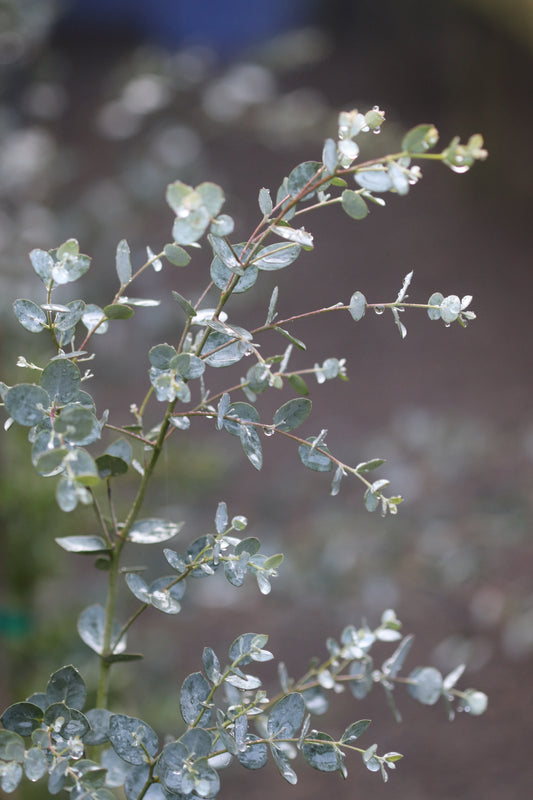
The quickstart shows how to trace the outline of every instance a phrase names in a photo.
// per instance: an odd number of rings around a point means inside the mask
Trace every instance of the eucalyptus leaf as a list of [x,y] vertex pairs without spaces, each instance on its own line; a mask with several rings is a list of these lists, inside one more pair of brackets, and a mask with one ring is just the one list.
[[[81,640],[101,656],[103,651],[105,622],[105,610],[100,604],[94,604],[83,610],[79,616],[77,627]],[[126,637],[124,636],[113,650],[114,653],[121,653],[125,651],[126,647]],[[113,624],[112,640],[117,639],[121,629],[116,620]]]
[[140,765],[147,763],[155,756],[158,750],[158,737],[151,727],[140,719],[120,714],[112,714],[109,720],[109,740],[117,755],[129,764]]
[[263,462],[262,447],[261,441],[258,433],[256,429],[249,425],[241,425],[239,431],[240,440],[245,454],[252,465],[256,470],[261,470]]
[[351,296],[349,306],[349,311],[352,317],[356,321],[360,321],[363,317],[365,313],[367,304],[366,298],[361,292],[357,291]]
[[109,547],[103,538],[95,535],[81,535],[79,536],[74,536],[60,537],[55,539],[56,543],[65,550],[69,552],[94,555],[94,554],[108,552]]
[[311,411],[312,405],[311,400],[303,397],[290,400],[276,410],[273,421],[278,430],[288,432],[296,428],[303,423]]
[[260,769],[265,766],[268,760],[268,751],[267,746],[264,742],[260,741],[258,736],[248,732],[245,739],[246,749],[242,751],[237,751],[237,757],[241,765],[246,768],[251,770]]
[[329,452],[326,446],[321,443],[320,450],[316,448],[312,450],[312,445],[316,437],[311,437],[305,440],[310,444],[308,445],[301,444],[298,449],[298,453],[301,461],[308,468],[315,471],[324,472],[331,471],[333,464],[331,460],[325,453]]
[[[308,161],[300,164],[292,170],[288,177],[288,190],[290,195],[294,197],[300,193],[309,183],[312,183],[321,167],[320,163],[313,161]],[[306,200],[311,198],[315,192],[311,191],[301,199]]]
[[296,244],[280,242],[263,248],[254,256],[252,263],[259,269],[263,271],[274,271],[285,268],[294,262],[298,257],[301,251],[300,245]]
[[102,309],[107,319],[123,320],[131,318],[134,314],[134,310],[130,306],[119,303],[116,303],[107,305]]
[[14,301],[13,306],[14,313],[22,327],[32,333],[40,333],[44,328],[48,326],[48,321],[46,313],[35,303],[31,300],[19,299]]
[[116,255],[116,270],[121,286],[125,286],[131,281],[132,275],[132,268],[130,254],[130,249],[128,243],[124,238],[117,244]]
[[159,518],[151,518],[137,521],[132,527],[127,536],[127,540],[131,542],[143,544],[149,544],[162,542],[170,539],[177,535],[183,526],[184,522],[175,523]]
[[185,249],[174,243],[165,245],[163,253],[170,263],[176,266],[183,267],[188,265],[191,259],[191,257]]
[[341,743],[350,743],[356,740],[364,733],[365,733],[372,721],[368,719],[364,719],[353,723],[346,728],[341,738]]
[[270,215],[272,211],[273,205],[269,189],[262,187],[259,192],[258,202],[261,213],[266,217]]
[[270,736],[281,739],[294,737],[297,732],[300,728],[304,719],[306,709],[304,701],[301,695],[295,691],[284,696],[278,701],[275,704],[270,712],[267,723],[267,729]]
[[50,398],[47,392],[41,387],[31,384],[18,384],[7,390],[4,399],[5,406],[8,413],[18,424],[31,427],[37,424],[46,417],[45,410],[49,408],[50,404]]
[[40,382],[41,388],[45,390],[53,401],[61,405],[63,405],[75,399],[81,384],[81,376],[79,368],[72,361],[65,359],[51,361],[47,366],[42,373]]
[[311,736],[312,741],[304,740],[302,748],[302,754],[309,765],[318,770],[324,772],[332,772],[338,770],[342,762],[340,750],[336,746],[332,737],[325,733],[315,732]]
[[425,705],[434,705],[441,696],[443,688],[443,679],[441,674],[436,668],[430,667],[418,667],[410,673],[408,677],[409,683],[408,688],[409,694],[421,703]]
[[13,732],[23,737],[30,736],[33,731],[41,727],[44,719],[44,715],[42,709],[38,706],[30,702],[19,702],[8,707],[0,719],[5,729]]
[[369,211],[367,206],[362,196],[357,192],[349,189],[345,189],[341,196],[342,206],[346,214],[352,218],[358,220],[364,219],[368,215]]
[[373,192],[384,192],[388,191],[392,188],[393,184],[387,170],[381,166],[377,166],[375,167],[364,171],[356,172],[354,176],[356,182],[363,188]]
[[213,715],[212,710],[205,708],[204,704],[207,700],[210,694],[210,685],[200,671],[189,675],[184,681],[181,688],[179,700],[181,713],[184,720],[188,725],[194,725],[198,719],[202,725],[210,725]]

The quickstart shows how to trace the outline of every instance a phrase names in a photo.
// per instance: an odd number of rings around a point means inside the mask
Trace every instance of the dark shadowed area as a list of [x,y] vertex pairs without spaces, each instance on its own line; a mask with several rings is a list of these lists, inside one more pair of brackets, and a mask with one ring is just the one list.
[[[306,436],[327,427],[329,448],[350,463],[384,457],[393,491],[406,497],[397,517],[382,519],[364,511],[360,489],[347,480],[338,497],[330,497],[327,477],[303,469],[292,446],[275,436],[264,443],[265,461],[260,477],[245,461],[237,441],[196,422],[163,460],[147,512],[186,521],[184,532],[191,540],[211,527],[218,500],[249,519],[251,534],[287,556],[271,595],[262,598],[253,586],[235,589],[217,579],[197,582],[179,618],[152,615],[131,638],[149,657],[139,666],[118,666],[115,702],[122,712],[140,715],[171,735],[179,731],[176,689],[185,675],[198,669],[205,644],[221,651],[247,629],[270,634],[269,647],[295,676],[349,623],[377,625],[384,609],[392,607],[416,640],[409,663],[432,663],[444,672],[465,661],[464,682],[489,694],[489,710],[479,719],[462,713],[450,724],[443,709],[422,707],[398,690],[403,723],[396,724],[379,689],[361,703],[344,692],[332,700],[326,728],[337,733],[358,717],[373,718],[365,743],[405,754],[386,786],[354,757],[347,757],[348,782],[296,762],[298,785],[289,787],[270,764],[257,774],[233,766],[224,774],[221,796],[318,800],[323,795],[424,800],[526,798],[533,780],[530,758],[533,675],[532,487],[533,443],[530,312],[533,176],[531,168],[533,5],[530,1],[452,0],[447,2],[344,0],[286,3],[129,3],[76,2],[62,16],[57,3],[0,3],[2,91],[0,106],[0,354],[3,381],[15,380],[17,357],[35,344],[16,327],[11,299],[38,294],[26,253],[75,237],[94,262],[84,285],[93,302],[104,304],[114,291],[116,242],[126,237],[139,264],[147,246],[169,241],[172,216],[163,198],[167,182],[219,182],[243,239],[258,224],[257,193],[262,186],[275,190],[296,162],[320,158],[323,139],[334,134],[340,109],[385,108],[387,121],[380,136],[370,137],[363,156],[396,151],[404,131],[421,122],[435,123],[443,146],[454,136],[482,132],[491,157],[461,176],[436,163],[424,165],[424,178],[405,198],[388,195],[386,204],[358,223],[332,207],[305,221],[316,244],[292,269],[267,276],[260,288],[235,299],[234,313],[244,325],[265,313],[273,286],[278,285],[283,316],[346,301],[358,289],[372,302],[394,301],[406,273],[415,270],[409,298],[424,303],[433,291],[472,296],[477,319],[466,329],[435,324],[414,310],[402,316],[409,333],[403,341],[389,316],[369,315],[357,324],[346,314],[293,325],[319,362],[329,357],[346,358],[349,381],[314,387],[313,419]],[[75,618],[103,586],[84,562],[51,549],[54,536],[94,531],[88,509],[68,517],[56,510],[52,486],[32,475],[24,432],[12,430],[2,437],[0,495],[0,706],[32,693],[63,663],[76,663],[90,684],[96,673],[92,654],[75,636]],[[113,339],[98,341],[98,406],[126,425],[131,403],[143,400],[149,347],[178,339],[181,320],[169,290],[196,298],[204,285],[210,255],[204,246],[188,269],[147,274],[138,290],[162,300],[159,310],[139,309],[134,332],[125,324]],[[22,800],[44,797],[41,786],[25,786],[12,796]],[[276,682],[274,668],[266,663],[261,672],[267,686]],[[264,398],[265,416],[277,407]]]

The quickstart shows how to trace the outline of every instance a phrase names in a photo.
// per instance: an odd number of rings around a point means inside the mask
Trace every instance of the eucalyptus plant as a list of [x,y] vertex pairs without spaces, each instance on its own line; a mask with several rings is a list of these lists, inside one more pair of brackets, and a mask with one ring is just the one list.
[[[481,135],[474,135],[464,145],[456,137],[442,152],[433,152],[439,136],[434,125],[422,124],[406,133],[398,152],[360,162],[359,139],[365,134],[379,132],[386,116],[377,106],[367,112],[341,112],[337,136],[325,142],[321,160],[299,163],[275,191],[259,189],[257,225],[244,241],[234,235],[235,221],[223,212],[224,190],[209,181],[193,187],[178,180],[167,187],[166,199],[175,216],[171,242],[148,252],[144,264],[134,267],[128,243],[120,240],[116,250],[117,291],[104,308],[80,299],[61,301],[61,289],[83,278],[92,261],[72,238],[50,251],[35,249],[30,254],[31,265],[44,285],[42,298],[14,300],[14,315],[26,331],[48,337],[49,354],[45,364],[20,356],[17,363],[28,378],[14,385],[0,384],[7,429],[13,424],[27,428],[33,466],[41,477],[54,479],[58,506],[68,514],[80,504],[93,506],[96,531],[55,539],[69,554],[87,556],[108,576],[104,602],[89,605],[79,614],[78,634],[99,660],[95,707],[86,709],[86,685],[79,671],[69,664],[56,670],[44,689],[4,710],[0,735],[0,781],[4,793],[13,792],[25,775],[29,781],[47,780],[49,794],[68,791],[73,799],[112,800],[120,786],[128,800],[172,800],[216,797],[220,787],[219,771],[232,762],[255,771],[272,758],[286,782],[298,780],[293,764],[298,754],[314,769],[346,775],[345,755],[358,752],[365,767],[386,779],[402,755],[381,751],[368,737],[369,719],[353,721],[336,737],[313,727],[315,716],[327,713],[330,694],[347,690],[358,701],[380,685],[396,719],[401,719],[395,699],[396,688],[403,684],[412,698],[427,706],[442,701],[450,720],[458,709],[479,716],[488,702],[482,691],[457,688],[464,665],[445,676],[429,665],[402,672],[413,638],[403,635],[395,611],[386,609],[377,628],[349,623],[336,639],[328,637],[324,657],[313,660],[304,675],[292,678],[280,662],[278,688],[267,689],[249,667],[273,659],[265,634],[246,632],[236,638],[222,657],[207,645],[198,656],[200,669],[184,678],[179,693],[180,716],[173,730],[156,733],[150,722],[113,711],[108,698],[114,665],[143,658],[127,648],[127,632],[148,608],[173,616],[180,612],[189,579],[224,579],[239,588],[250,573],[266,596],[283,562],[283,554],[266,554],[257,538],[247,533],[247,519],[218,503],[212,531],[175,549],[163,546],[161,575],[148,578],[145,568],[127,565],[138,545],[166,545],[180,533],[184,522],[142,515],[143,505],[162,451],[195,425],[204,424],[239,439],[245,456],[257,471],[262,467],[264,438],[275,433],[293,442],[304,468],[331,474],[331,494],[338,494],[343,478],[358,481],[367,511],[396,514],[403,498],[388,491],[389,481],[371,474],[385,462],[378,458],[354,464],[344,463],[326,446],[327,430],[317,424],[315,434],[304,438],[294,432],[311,415],[310,383],[346,378],[346,360],[331,357],[302,369],[291,369],[291,353],[307,347],[292,331],[295,320],[346,313],[358,324],[368,311],[389,312],[403,339],[407,332],[403,319],[407,310],[422,310],[431,320],[466,327],[476,316],[470,309],[472,298],[433,292],[426,302],[407,301],[413,272],[406,275],[396,296],[387,303],[370,302],[358,288],[345,302],[284,316],[277,311],[279,289],[275,288],[258,326],[248,329],[230,315],[232,296],[251,290],[263,274],[288,268],[313,245],[313,236],[302,224],[302,216],[336,204],[353,220],[362,220],[387,192],[405,196],[421,177],[420,163],[431,158],[461,173],[486,156]],[[204,291],[195,299],[173,291],[180,333],[174,341],[153,346],[139,365],[145,381],[145,395],[130,406],[128,422],[111,421],[108,412],[98,413],[89,389],[93,377],[94,339],[131,320],[137,307],[157,306],[157,300],[130,296],[130,287],[144,271],[187,266],[201,245],[213,253]],[[260,415],[260,394],[285,390],[290,394],[270,418]],[[137,490],[129,507],[116,487],[125,474],[135,475]],[[116,618],[117,597],[129,593],[130,617],[124,622]],[[225,390],[211,388],[213,372],[230,369]],[[390,643],[392,653],[381,663],[375,662],[374,644]],[[162,408],[156,426],[145,421],[154,408]],[[246,369],[231,370],[248,356]]]

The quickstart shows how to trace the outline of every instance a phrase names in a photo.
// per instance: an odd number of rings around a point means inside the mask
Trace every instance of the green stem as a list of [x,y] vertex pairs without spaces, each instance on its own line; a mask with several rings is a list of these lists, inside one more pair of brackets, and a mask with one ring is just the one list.
[[160,428],[158,438],[153,447],[152,454],[144,473],[136,496],[113,548],[109,573],[109,581],[105,615],[104,629],[96,705],[99,708],[106,708],[108,703],[109,677],[111,663],[104,658],[112,653],[112,639],[113,623],[117,598],[119,568],[121,552],[127,540],[128,535],[139,513],[143,503],[147,488],[162,450],[165,438],[176,402],[175,400],[168,404],[166,413]]

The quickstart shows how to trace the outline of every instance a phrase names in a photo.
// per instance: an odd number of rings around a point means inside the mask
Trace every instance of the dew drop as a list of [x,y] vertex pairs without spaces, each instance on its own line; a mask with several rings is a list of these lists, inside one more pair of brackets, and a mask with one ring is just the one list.
[[460,174],[467,172],[470,168],[468,165],[452,165],[451,168],[453,172]]
[[379,127],[372,129],[372,133],[376,135],[380,134],[381,132],[381,128]]
[[380,112],[378,111],[380,110],[378,105],[374,105],[372,110],[376,112]]
[[275,431],[275,429],[273,428],[264,428],[263,431],[264,435],[268,437],[270,437],[274,435]]
[[376,315],[381,315],[384,313],[385,309],[386,308],[382,305],[378,305],[374,307],[374,311]]

